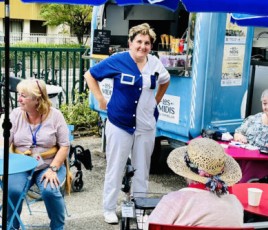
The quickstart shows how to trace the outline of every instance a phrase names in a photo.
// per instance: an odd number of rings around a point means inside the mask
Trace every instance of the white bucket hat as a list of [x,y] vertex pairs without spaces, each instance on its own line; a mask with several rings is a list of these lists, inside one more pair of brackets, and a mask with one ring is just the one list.
[[224,185],[230,186],[238,182],[242,178],[242,173],[240,167],[236,161],[230,156],[225,153],[223,147],[215,141],[207,138],[196,138],[190,142],[188,146],[180,147],[173,150],[169,155],[167,162],[169,167],[177,174],[186,178],[199,182],[203,184],[207,184],[210,179],[214,177],[218,178],[226,184]]

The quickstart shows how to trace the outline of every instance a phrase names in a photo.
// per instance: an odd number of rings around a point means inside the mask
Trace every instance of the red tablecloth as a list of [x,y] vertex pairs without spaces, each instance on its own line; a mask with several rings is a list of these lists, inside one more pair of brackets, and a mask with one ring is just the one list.
[[[268,184],[262,183],[238,183],[240,184],[235,184],[232,188],[232,193],[237,196],[237,197],[240,201],[246,211],[259,215],[266,216],[268,217]],[[257,207],[252,206],[248,205],[248,193],[247,189],[250,188],[258,188],[263,190],[262,196],[261,198],[260,205]]]

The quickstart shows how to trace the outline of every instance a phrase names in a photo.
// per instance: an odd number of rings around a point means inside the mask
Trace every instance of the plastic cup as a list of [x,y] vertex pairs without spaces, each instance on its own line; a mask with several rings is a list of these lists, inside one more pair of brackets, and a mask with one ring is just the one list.
[[251,206],[259,206],[263,190],[256,188],[248,188],[248,204]]

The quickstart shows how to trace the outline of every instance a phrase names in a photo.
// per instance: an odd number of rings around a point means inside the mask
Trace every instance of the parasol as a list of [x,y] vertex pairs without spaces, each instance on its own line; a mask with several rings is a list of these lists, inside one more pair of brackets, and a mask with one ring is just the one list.
[[217,12],[232,13],[249,14],[264,15],[268,15],[268,1],[264,0],[258,0],[260,1],[252,0],[182,0],[183,3],[187,11],[192,12]]
[[242,14],[237,13],[233,13],[232,15],[231,13],[231,22],[236,24],[240,26],[251,26],[264,27],[268,27],[268,16],[260,15]]
[[[192,12],[214,12],[237,13],[249,14],[264,15],[268,15],[268,1],[264,0],[259,1],[253,0],[185,0],[181,0],[187,11]],[[2,228],[5,230],[7,226],[6,227],[7,217],[7,201],[8,187],[7,189],[8,181],[8,168],[9,140],[10,130],[11,126],[9,118],[9,105],[8,101],[9,93],[9,55],[10,43],[9,39],[10,11],[10,7],[9,0],[0,0],[0,3],[4,1],[5,7],[5,65],[5,116],[3,125],[4,131],[4,161],[3,194]],[[174,11],[178,8],[180,0],[117,0],[113,2],[121,6],[132,5],[141,5],[143,4],[159,6]],[[109,0],[22,0],[23,2],[28,3],[51,3],[74,4],[85,4],[95,6],[101,5],[107,2]],[[252,22],[249,18],[247,23],[251,22],[253,25],[256,21],[255,17]]]

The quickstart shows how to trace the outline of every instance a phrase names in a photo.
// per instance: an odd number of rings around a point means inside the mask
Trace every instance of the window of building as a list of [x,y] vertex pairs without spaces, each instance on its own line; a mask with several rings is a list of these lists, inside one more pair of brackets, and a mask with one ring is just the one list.
[[40,21],[32,20],[30,22],[30,33],[46,34],[47,32],[47,26],[45,26],[43,25],[44,21]]

